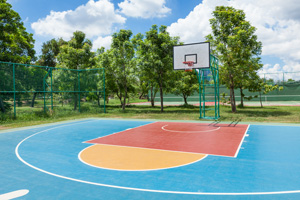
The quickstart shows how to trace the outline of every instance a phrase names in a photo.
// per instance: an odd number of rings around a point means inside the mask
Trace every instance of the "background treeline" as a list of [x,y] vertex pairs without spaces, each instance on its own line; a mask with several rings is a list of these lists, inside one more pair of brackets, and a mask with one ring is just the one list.
[[[74,69],[105,68],[106,102],[111,97],[118,98],[124,111],[131,97],[145,98],[150,90],[148,97],[154,107],[154,97],[159,93],[160,99],[160,110],[164,111],[163,98],[165,93],[172,93],[182,96],[187,104],[186,98],[199,90],[195,72],[185,72],[173,69],[173,45],[180,45],[179,38],[170,36],[166,26],[159,26],[153,25],[146,33],[133,35],[132,30],[120,30],[112,35],[112,43],[109,49],[100,48],[96,52],[92,52],[92,42],[86,38],[85,33],[78,31],[74,32],[72,37],[68,42],[58,37],[46,42],[42,46],[42,53],[39,57],[35,56],[33,35],[26,32],[20,17],[16,12],[11,9],[11,5],[4,0],[1,4],[0,26],[1,30],[0,37],[0,61],[20,63],[28,63],[52,67]],[[220,6],[216,8],[210,21],[212,33],[206,36],[206,40],[211,43],[212,51],[220,60],[220,80],[230,91],[229,103],[231,104],[232,112],[236,112],[235,89],[239,89],[241,98],[244,90],[264,93],[276,89],[277,86],[269,86],[257,75],[257,71],[262,68],[260,57],[262,46],[261,42],[257,41],[256,30],[247,20],[244,12],[231,7]],[[1,81],[8,78],[0,74]],[[0,88],[1,92],[6,88]],[[243,98],[241,104],[243,105]]]

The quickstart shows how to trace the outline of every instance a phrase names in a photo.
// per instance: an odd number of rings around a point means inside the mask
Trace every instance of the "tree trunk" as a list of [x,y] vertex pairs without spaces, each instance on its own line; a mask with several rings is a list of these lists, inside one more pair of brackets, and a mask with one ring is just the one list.
[[125,110],[126,98],[124,96],[124,100],[123,98],[121,105],[123,112]]
[[235,99],[234,88],[234,84],[233,77],[234,76],[230,75],[230,97],[232,112],[235,113],[236,113],[236,104]]
[[[78,98],[78,93],[74,92],[76,93],[72,93],[74,94],[73,99],[74,97],[73,101],[74,99],[74,110],[75,112],[77,108]],[[77,83],[74,83],[73,87],[73,91],[77,91],[78,90],[77,87],[78,89]],[[78,70],[78,67],[77,68]]]
[[155,98],[151,99],[151,106],[154,107],[155,105],[154,99]]
[[183,95],[184,100],[184,104],[187,105],[188,105],[187,100],[187,96],[185,95]]
[[98,107],[100,107],[101,106],[100,101],[100,94],[97,94],[97,99]]
[[78,94],[76,93],[74,93],[74,112],[77,108],[78,100]]
[[151,86],[151,97],[150,102],[151,100],[151,106],[154,107],[155,105],[154,99],[155,97],[153,91],[153,86]]
[[122,95],[120,91],[120,93],[121,94],[117,93],[117,97],[119,98],[119,100],[122,108]]
[[0,108],[2,113],[4,113],[6,111],[4,105],[3,101],[0,95]]
[[124,112],[126,104],[127,92],[127,82],[126,69],[125,71],[126,66],[125,65],[123,66],[124,70],[124,83],[125,81],[124,86],[125,93],[123,99],[124,97],[122,105],[122,109]]
[[31,104],[32,109],[33,108],[35,103],[35,99],[37,94],[36,91],[33,95],[32,101]]
[[261,90],[260,92],[259,90],[260,100],[261,107],[263,107],[261,94]]
[[161,85],[160,88],[160,93],[161,107],[161,111],[162,113],[164,109],[163,108],[163,89]]
[[142,99],[143,95],[144,97],[144,93],[143,91],[139,97],[139,99]]
[[123,98],[122,109],[123,110],[125,110],[126,103],[127,93],[127,86],[125,83],[125,94]]
[[162,80],[163,82],[162,78],[162,74],[160,77],[159,85],[160,89],[160,94],[161,108],[161,112],[163,112],[164,111],[163,106],[163,85]]
[[159,80],[160,94],[161,108],[161,112],[165,111],[164,110],[163,105],[163,74],[162,70],[159,74]]
[[244,102],[244,97],[243,90],[244,89],[240,88],[241,102],[241,107],[244,107],[244,103],[243,100]]
[[120,99],[121,106],[122,110],[125,110],[126,96],[120,95],[119,99]]

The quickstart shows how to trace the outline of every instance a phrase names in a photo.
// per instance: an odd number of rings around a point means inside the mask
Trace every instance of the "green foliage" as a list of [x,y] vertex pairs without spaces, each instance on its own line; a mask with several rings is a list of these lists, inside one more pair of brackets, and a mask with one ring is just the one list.
[[67,42],[62,39],[56,40],[57,39],[53,39],[42,44],[42,54],[37,62],[39,64],[37,65],[52,67],[56,67],[57,62],[56,61],[56,57],[59,53],[60,51],[60,47],[63,45],[67,45]]
[[155,63],[155,56],[151,48],[149,41],[144,40],[144,35],[143,35],[139,33],[132,39],[134,45],[135,45],[136,52],[137,58],[136,56],[137,64],[138,66],[137,71],[139,78],[141,87],[143,90],[150,91],[150,97],[149,97],[152,104],[153,107],[154,105],[154,100],[159,87],[158,86],[157,82],[155,80],[156,72],[153,68],[153,63]]
[[85,38],[85,34],[81,31],[77,31],[73,33],[73,36],[70,41],[69,41],[64,45],[60,46],[59,50],[59,54],[57,55],[58,65],[58,66],[62,68],[75,69],[83,69],[90,68],[93,64],[94,66],[94,52],[91,51],[92,47],[92,42],[89,40]]
[[222,94],[221,92],[221,96],[220,94],[221,98],[220,101],[223,105],[229,102],[231,100],[226,98],[226,94],[224,91]]
[[287,83],[292,83],[296,81],[290,78],[287,80]]
[[129,97],[131,93],[135,93],[135,89],[134,85],[138,82],[135,74],[136,68],[136,62],[134,58],[135,53],[134,46],[131,41],[132,33],[130,30],[121,30],[117,33],[114,33],[112,42],[111,49],[105,51],[104,47],[98,49],[95,57],[97,67],[105,68],[105,85],[107,101],[111,97],[117,96],[119,100],[123,110],[124,110],[127,103],[126,101]]
[[283,89],[283,87],[281,86],[275,85],[271,85],[263,83],[261,83],[261,90],[259,90],[263,92],[263,94],[266,94],[277,89],[278,89],[278,91],[284,90]]
[[[252,26],[249,22],[245,20],[245,14],[242,10],[238,10],[231,7],[217,6],[213,14],[214,18],[210,19],[213,34],[206,36],[206,39],[211,42],[211,46],[213,47],[213,53],[217,55],[222,65],[220,68],[220,79],[221,84],[225,84],[230,90],[232,112],[236,112],[234,89],[242,86],[242,88],[247,87],[251,85],[250,81],[255,74],[256,70],[262,67],[259,63],[259,59],[258,57],[261,53],[262,43],[257,41],[257,37],[255,34],[256,28]],[[246,82],[243,82],[245,78]]]
[[[0,81],[0,91],[14,91],[14,89],[17,91],[43,91],[43,78],[47,72],[44,68],[38,67],[34,67],[30,65],[21,65],[8,63],[4,63],[0,62],[0,76],[6,78]],[[8,107],[12,106],[11,104],[3,102],[8,100],[12,97],[7,94],[1,94],[0,101],[0,109],[3,113],[9,110]],[[20,99],[29,97],[29,93],[18,93],[16,97],[19,103],[17,104],[21,105]],[[14,73],[12,72],[14,68]]]
[[[70,41],[59,47],[59,52],[57,56],[58,64],[57,66],[61,68],[72,69],[78,69],[76,70],[91,68],[95,63],[94,56],[95,58],[95,53],[91,51],[92,47],[92,42],[88,39],[85,38],[85,34],[80,31],[73,32],[73,36]],[[78,79],[80,79],[80,72],[76,72],[69,70],[70,71],[65,71],[59,70],[61,71],[56,71],[54,75],[58,80],[62,80],[58,83],[59,85],[59,89],[63,91],[78,91],[80,87]],[[79,96],[78,98],[79,93],[73,93],[74,109],[76,111],[77,107]],[[64,93],[64,95],[69,95],[69,93]]]
[[103,48],[97,50],[95,58],[96,66],[98,68],[104,68],[105,70],[105,90],[106,98],[107,102],[110,96],[114,96],[114,94],[118,92],[118,91],[114,75],[114,72],[110,70],[111,68],[113,56],[112,51],[110,50],[105,51],[104,47],[101,47]]
[[235,88],[239,88],[240,89],[241,97],[241,107],[243,107],[243,99],[245,98],[248,100],[250,100],[254,97],[250,96],[246,98],[245,96],[244,98],[243,90],[246,89],[250,90],[257,87],[257,83],[260,79],[260,78],[257,73],[257,72],[260,68],[261,70],[262,64],[260,64],[260,58],[252,58],[254,57],[250,58],[249,63],[242,68],[239,69],[241,69],[243,73],[242,73],[238,76],[235,77]]
[[35,56],[34,43],[33,35],[28,33],[25,28],[18,13],[11,9],[13,7],[5,0],[0,0],[0,31],[0,61],[20,63],[29,63],[35,60]]
[[160,92],[161,102],[161,111],[163,111],[163,93],[171,90],[172,79],[174,76],[172,63],[173,57],[173,46],[178,44],[179,37],[171,37],[167,31],[167,26],[160,26],[158,29],[157,25],[153,25],[150,30],[146,33],[145,37],[141,34],[136,35],[133,40],[133,44],[134,43],[137,50],[137,57],[139,65],[139,73],[143,81],[148,81],[148,85],[151,91],[153,91],[158,87]]
[[174,81],[174,86],[172,90],[172,93],[176,95],[182,96],[186,106],[187,102],[187,98],[195,93],[199,91],[199,84],[197,78],[197,77],[194,71],[190,72],[187,72],[178,70],[178,71],[174,72],[176,73],[176,78]]
[[266,94],[277,89],[280,91],[284,89],[283,88],[281,85],[280,87],[277,85],[270,84],[263,81],[265,80],[261,79],[258,79],[254,85],[248,90],[251,92],[259,92],[261,107],[263,107],[261,96],[262,92],[264,94]]
[[[131,41],[132,32],[129,30],[120,30],[119,32],[112,35],[112,43],[111,48],[106,55],[106,60],[103,61],[107,63],[106,67],[105,65],[108,76],[106,77],[114,79],[110,79],[116,82],[114,83],[110,82],[109,86],[115,93],[118,97],[120,101],[123,110],[125,110],[126,103],[126,99],[129,97],[129,93],[132,92],[133,85],[137,80],[135,75],[136,65],[135,59],[133,59],[135,54],[134,47]],[[110,61],[107,60],[109,57]]]

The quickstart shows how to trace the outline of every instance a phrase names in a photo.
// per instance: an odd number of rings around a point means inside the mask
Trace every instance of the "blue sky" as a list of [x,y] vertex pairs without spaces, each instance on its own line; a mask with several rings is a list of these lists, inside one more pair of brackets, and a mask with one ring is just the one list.
[[168,26],[168,30],[172,36],[180,36],[182,42],[187,43],[204,41],[204,37],[211,32],[208,19],[212,18],[211,14],[215,7],[220,5],[231,6],[245,11],[247,20],[257,28],[258,39],[263,42],[262,62],[264,66],[261,72],[300,71],[300,5],[298,0],[214,0],[62,0],[7,0],[20,15],[28,32],[33,33],[36,41],[35,48],[39,55],[42,43],[51,39],[61,37],[68,41],[74,31],[80,30],[86,33],[87,37],[93,41],[93,46],[94,50],[102,46],[108,48],[111,41],[111,34],[121,29],[129,29],[133,31],[133,34],[144,33],[150,29],[151,25],[155,24]]
[[[51,11],[60,12],[71,10],[73,11],[80,6],[87,4],[88,0],[65,0],[61,1],[57,0],[7,0],[13,7],[13,9],[19,13],[28,32],[33,33],[36,41],[36,49],[39,54],[41,47],[42,43],[53,38],[59,38],[54,36],[48,35],[42,35],[36,34],[35,30],[32,27],[32,23],[36,22],[40,19],[44,19],[49,15]],[[164,5],[171,10],[169,11],[166,16],[162,17],[158,17],[152,16],[148,18],[134,17],[127,17],[123,14],[122,16],[126,18],[126,22],[123,24],[121,24],[117,27],[109,34],[104,34],[101,36],[107,36],[116,31],[120,29],[129,29],[133,31],[133,34],[144,33],[150,29],[153,24],[170,26],[174,22],[176,22],[180,18],[186,17],[189,13],[196,6],[199,4],[199,1],[194,0],[190,1],[174,0],[166,0]],[[119,3],[123,2],[123,0],[114,0],[109,2],[114,4],[115,10],[121,9],[118,6]]]

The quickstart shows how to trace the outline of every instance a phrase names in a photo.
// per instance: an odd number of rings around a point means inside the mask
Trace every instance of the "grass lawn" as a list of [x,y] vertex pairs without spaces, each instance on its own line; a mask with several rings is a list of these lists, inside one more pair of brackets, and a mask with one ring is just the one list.
[[[164,112],[162,113],[159,106],[154,107],[142,105],[133,105],[126,107],[125,111],[122,110],[116,101],[110,101],[106,108],[107,113],[101,113],[100,109],[95,109],[86,104],[82,106],[82,112],[73,111],[71,106],[57,107],[52,113],[45,115],[41,108],[31,109],[29,113],[27,107],[18,108],[17,119],[13,119],[9,117],[0,116],[0,130],[3,129],[21,127],[42,124],[68,120],[97,117],[98,118],[124,118],[129,119],[174,120],[195,120],[200,121],[199,116],[199,106],[168,106],[164,107]],[[300,124],[300,106],[267,106],[262,108],[260,107],[250,107],[238,108],[237,113],[231,113],[231,106],[225,106],[221,105],[220,110],[221,116],[220,121],[229,122],[239,120],[242,122],[259,122],[282,123],[295,123]]]

